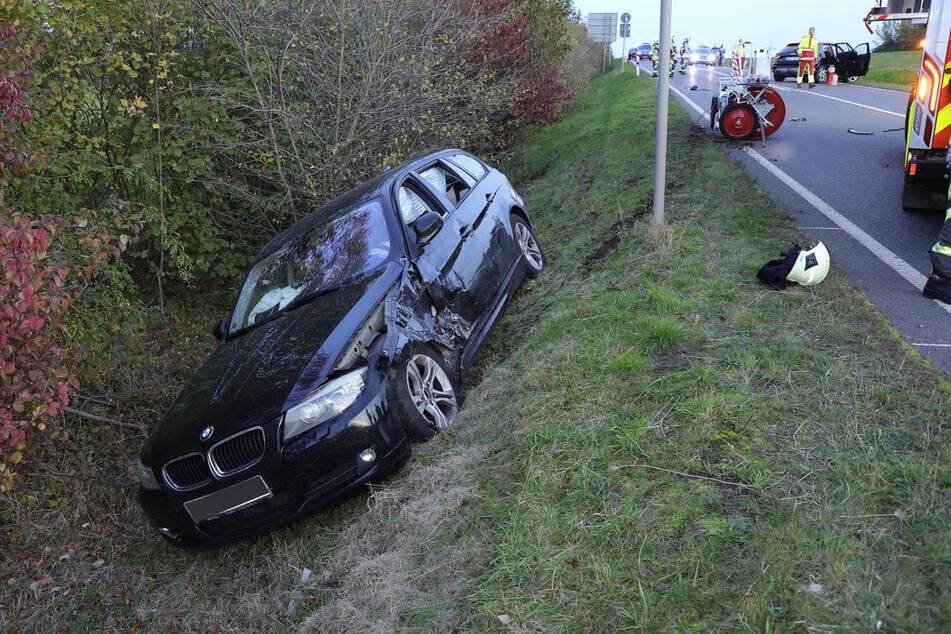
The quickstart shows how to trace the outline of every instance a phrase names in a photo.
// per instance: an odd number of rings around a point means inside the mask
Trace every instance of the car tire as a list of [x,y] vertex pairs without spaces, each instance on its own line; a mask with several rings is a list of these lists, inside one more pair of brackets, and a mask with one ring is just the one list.
[[846,83],[852,83],[856,82],[859,78],[859,76],[847,76],[845,79]]
[[774,79],[776,82],[780,82],[784,81],[785,77],[785,76],[777,72],[774,72]]
[[390,390],[391,402],[406,434],[412,440],[425,441],[451,426],[454,422],[458,409],[458,401],[455,384],[443,355],[430,346],[424,346],[414,353],[408,362],[396,368],[390,378]]
[[546,264],[546,260],[536,237],[526,220],[515,214],[512,219],[512,229],[514,238],[519,249],[526,264],[526,276],[530,279],[536,278],[544,268]]
[[824,66],[820,66],[815,69],[815,77],[812,78],[814,83],[819,84],[825,84],[827,80],[828,76],[828,68]]

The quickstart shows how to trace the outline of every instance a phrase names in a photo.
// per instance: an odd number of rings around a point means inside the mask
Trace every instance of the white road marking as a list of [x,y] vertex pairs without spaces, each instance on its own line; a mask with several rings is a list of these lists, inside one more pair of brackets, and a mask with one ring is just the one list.
[[[857,107],[864,108],[878,112],[902,118],[904,118],[905,114],[891,111],[840,98],[825,94],[820,92],[811,91],[805,94],[815,97],[818,97],[831,100],[836,101]],[[800,92],[804,89],[780,88],[774,85],[771,85],[775,90],[791,92],[795,90]]]

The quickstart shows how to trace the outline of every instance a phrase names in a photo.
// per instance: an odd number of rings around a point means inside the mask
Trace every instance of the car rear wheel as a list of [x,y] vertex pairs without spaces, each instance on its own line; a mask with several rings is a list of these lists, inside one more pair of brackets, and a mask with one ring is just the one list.
[[397,368],[391,382],[393,404],[406,434],[413,440],[427,440],[452,425],[458,410],[458,403],[455,386],[450,376],[445,360],[435,349],[425,346],[415,353],[408,363]]
[[513,234],[527,266],[527,270],[526,274],[528,278],[533,279],[545,268],[545,258],[540,246],[533,232],[524,219],[519,216],[513,216]]

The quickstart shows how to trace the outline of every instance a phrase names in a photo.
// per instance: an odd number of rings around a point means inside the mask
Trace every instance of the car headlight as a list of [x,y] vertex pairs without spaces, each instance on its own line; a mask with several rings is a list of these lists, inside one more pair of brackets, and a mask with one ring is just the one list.
[[283,430],[283,440],[287,441],[324,422],[340,414],[356,400],[364,391],[366,384],[367,367],[355,370],[330,381],[314,392],[303,401],[286,412]]
[[160,486],[156,478],[152,469],[143,464],[140,458],[137,458],[135,465],[136,477],[141,486],[147,489],[154,490],[160,489]]

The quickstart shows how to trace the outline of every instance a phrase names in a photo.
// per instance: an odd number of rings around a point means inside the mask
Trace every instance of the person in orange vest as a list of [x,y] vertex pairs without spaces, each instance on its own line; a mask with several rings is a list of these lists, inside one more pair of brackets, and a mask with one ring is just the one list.
[[819,50],[818,45],[818,41],[815,37],[815,27],[810,27],[807,35],[801,38],[800,42],[797,48],[797,53],[799,57],[799,66],[797,80],[797,87],[801,87],[804,75],[808,75],[809,84],[809,88],[815,88],[815,66]]

